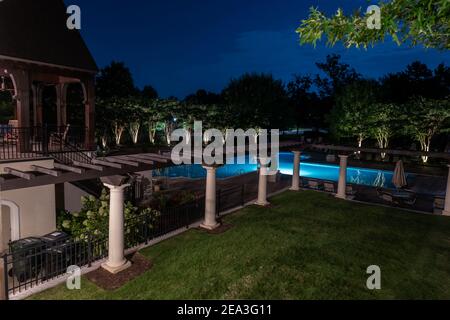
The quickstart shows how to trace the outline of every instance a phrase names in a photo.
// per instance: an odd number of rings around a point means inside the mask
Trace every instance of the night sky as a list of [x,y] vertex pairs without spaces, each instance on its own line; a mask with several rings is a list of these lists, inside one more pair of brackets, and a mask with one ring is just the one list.
[[67,5],[78,4],[82,11],[82,34],[100,68],[114,60],[123,61],[130,67],[137,86],[151,85],[156,88],[162,97],[175,96],[182,98],[200,88],[219,93],[230,79],[246,72],[262,72],[269,73],[287,82],[293,74],[318,74],[315,62],[324,60],[327,54],[339,53],[345,62],[350,64],[365,76],[376,78],[388,72],[401,71],[410,61],[421,60],[433,68],[441,62],[450,63],[450,53],[420,47],[412,48],[405,46],[399,47],[388,40],[372,49],[346,49],[339,45],[333,48],[327,48],[321,43],[315,49],[311,46],[300,46],[295,31],[301,19],[308,17],[308,7],[314,5],[331,14],[340,6],[348,13],[358,6],[367,7],[370,3],[358,0],[197,0],[65,0]]

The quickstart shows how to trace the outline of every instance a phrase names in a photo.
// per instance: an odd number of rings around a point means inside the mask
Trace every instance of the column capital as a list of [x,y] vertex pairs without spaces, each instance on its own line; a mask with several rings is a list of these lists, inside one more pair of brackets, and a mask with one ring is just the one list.
[[338,155],[339,158],[344,159],[348,159],[349,157],[349,155]]
[[258,161],[261,166],[265,167],[269,167],[272,161],[272,158],[270,157],[258,157]]
[[292,150],[291,152],[297,155],[297,154],[301,154],[303,152],[299,150]]
[[212,164],[214,165],[202,164],[202,166],[204,169],[209,171],[210,170],[214,170],[214,171],[218,169],[218,168],[222,166],[223,165]]

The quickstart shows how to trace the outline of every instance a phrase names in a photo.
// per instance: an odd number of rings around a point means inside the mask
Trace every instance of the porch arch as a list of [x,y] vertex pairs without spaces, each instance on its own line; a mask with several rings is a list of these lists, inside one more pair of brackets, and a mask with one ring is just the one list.
[[20,239],[20,210],[18,205],[11,201],[5,200],[0,200],[0,207],[5,206],[9,208],[10,213],[11,235],[11,241],[15,241]]

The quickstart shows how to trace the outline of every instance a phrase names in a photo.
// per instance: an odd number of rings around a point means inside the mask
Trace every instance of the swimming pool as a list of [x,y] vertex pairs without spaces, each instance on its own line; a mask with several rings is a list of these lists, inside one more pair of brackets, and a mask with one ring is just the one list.
[[[394,188],[394,185],[392,184],[393,172],[380,170],[368,169],[349,167],[347,171],[347,182],[354,184],[387,188]],[[302,177],[333,181],[337,182],[339,175],[339,166],[333,165],[312,163],[308,162],[309,156],[302,154],[301,173]],[[180,177],[185,177],[197,179],[206,177],[206,170],[200,165],[192,164],[194,165],[185,165],[156,170],[154,173],[155,176]],[[246,164],[228,164],[222,167],[217,170],[217,177],[221,179],[240,175],[256,171],[257,165],[248,163],[248,160]],[[293,153],[285,152],[279,154],[279,169],[282,174],[293,175]],[[408,180],[414,177],[410,174],[406,174]]]

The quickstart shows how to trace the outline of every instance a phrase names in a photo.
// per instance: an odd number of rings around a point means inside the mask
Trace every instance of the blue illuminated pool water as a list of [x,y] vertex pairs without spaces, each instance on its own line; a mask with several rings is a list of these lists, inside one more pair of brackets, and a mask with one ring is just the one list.
[[[389,188],[394,188],[392,182],[393,172],[378,170],[357,168],[349,167],[347,173],[347,182],[354,184],[371,186]],[[331,181],[338,181],[339,171],[339,166],[334,165],[322,164],[307,162],[309,157],[303,154],[301,166],[301,177],[312,178]],[[154,172],[155,176],[180,177],[186,177],[195,179],[204,178],[206,175],[206,170],[200,165],[185,165],[161,169]],[[246,164],[228,164],[222,167],[217,170],[217,177],[221,179],[256,171],[258,166],[255,164],[249,164],[248,160]],[[284,174],[293,175],[293,153],[280,153],[279,160],[279,170]],[[411,179],[413,176],[407,173],[407,179]]]

